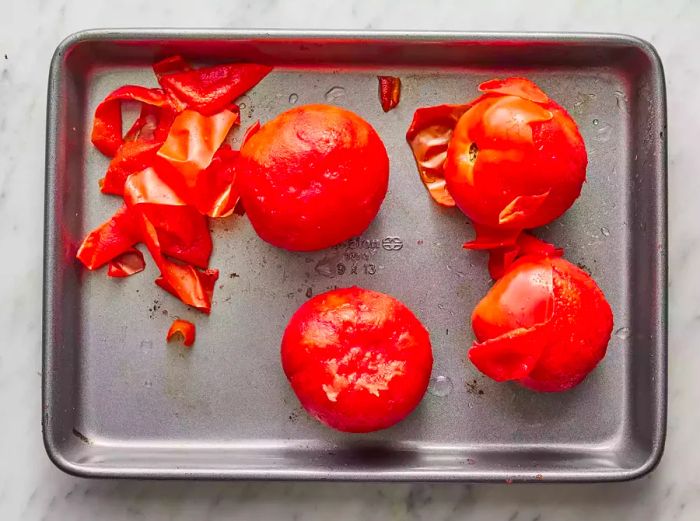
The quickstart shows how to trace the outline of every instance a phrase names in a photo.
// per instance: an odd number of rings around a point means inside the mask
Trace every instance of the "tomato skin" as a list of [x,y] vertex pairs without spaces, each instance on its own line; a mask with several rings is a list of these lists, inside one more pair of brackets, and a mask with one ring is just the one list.
[[469,357],[480,370],[500,381],[515,380],[523,386],[536,391],[554,392],[567,390],[579,384],[597,365],[605,355],[613,326],[612,311],[602,292],[590,276],[564,259],[531,256],[519,259],[502,278],[498,280],[474,310],[472,324],[477,340],[469,351]]
[[246,213],[259,236],[274,245],[285,249],[304,251],[321,249],[335,245],[363,232],[376,216],[388,188],[389,162],[386,150],[376,131],[365,121],[352,112],[337,107],[325,105],[308,105],[295,108],[281,114],[264,125],[247,139],[241,150],[241,160],[237,183]]
[[480,86],[486,93],[476,100],[458,121],[449,144],[444,172],[447,188],[458,206],[475,224],[503,232],[524,230],[544,225],[562,215],[573,203],[579,195],[586,175],[587,157],[584,143],[575,123],[566,110],[550,99],[533,83],[523,78],[510,78],[506,80],[493,80]]
[[368,432],[390,427],[404,418],[418,405],[428,386],[433,360],[429,335],[421,323],[405,305],[388,295],[352,286],[318,295],[305,303],[295,312],[284,333],[281,349],[282,367],[294,391],[308,413],[330,427],[344,432]]

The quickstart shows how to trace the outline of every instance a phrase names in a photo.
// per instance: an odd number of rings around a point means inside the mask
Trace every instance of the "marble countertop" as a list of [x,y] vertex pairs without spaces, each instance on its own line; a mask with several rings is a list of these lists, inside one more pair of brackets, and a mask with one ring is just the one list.
[[[6,256],[0,258],[0,294],[3,298],[0,326],[4,340],[0,355],[0,520],[50,520],[216,520],[273,519],[277,520],[376,519],[469,519],[505,521],[616,519],[655,520],[700,520],[700,451],[697,447],[700,394],[700,276],[694,273],[700,259],[700,227],[696,214],[700,180],[695,152],[700,105],[695,85],[700,73],[700,62],[691,51],[700,45],[700,3],[689,0],[643,1],[500,2],[467,3],[454,0],[427,2],[389,0],[330,2],[321,0],[200,2],[141,0],[8,0],[0,10],[0,236]],[[169,26],[182,27],[466,30],[603,31],[629,33],[651,41],[659,51],[666,69],[669,113],[670,321],[669,414],[666,452],[656,472],[632,483],[588,485],[347,484],[319,483],[205,483],[86,480],[65,475],[50,463],[42,447],[40,426],[42,207],[46,82],[50,56],[58,42],[69,33],[85,28]]]

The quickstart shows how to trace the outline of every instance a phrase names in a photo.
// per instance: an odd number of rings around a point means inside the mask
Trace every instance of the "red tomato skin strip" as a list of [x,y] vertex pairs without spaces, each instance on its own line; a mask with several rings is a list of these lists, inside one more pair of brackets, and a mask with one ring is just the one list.
[[159,82],[163,76],[175,73],[188,71],[192,69],[191,65],[180,55],[174,55],[154,63],[152,67],[155,75]]
[[160,84],[169,96],[179,101],[182,106],[199,112],[204,115],[213,115],[225,109],[236,99],[256,85],[271,71],[272,67],[264,65],[240,63],[236,64],[220,65],[162,75],[159,79]]
[[213,218],[224,217],[231,215],[240,197],[234,186],[236,175],[236,169],[239,162],[239,152],[231,149],[228,145],[224,144],[216,152],[209,166],[199,174],[195,191],[197,200],[194,202],[201,213]]
[[472,104],[458,105],[445,105],[421,108],[415,111],[413,119],[406,135],[406,139],[412,150],[419,172],[422,181],[432,197],[438,204],[448,207],[454,207],[456,203],[447,189],[444,174],[444,165],[447,155],[448,145],[455,126],[460,117],[470,108]]
[[138,227],[138,223],[133,214],[127,207],[122,207],[109,219],[88,234],[83,241],[77,252],[76,257],[90,270],[98,269],[110,261],[128,250],[141,239]]
[[157,156],[157,152],[163,142],[148,142],[137,140],[139,141],[125,141],[119,148],[109,164],[108,169],[100,185],[101,193],[117,195],[123,195],[124,191],[124,184],[130,175],[144,169],[152,164]]
[[122,278],[127,277],[145,270],[145,261],[143,255],[139,249],[131,248],[108,263],[108,270],[107,274],[109,277]]
[[[218,270],[199,271],[194,266],[177,264],[164,256],[164,246],[160,234],[165,239],[182,232],[182,226],[190,221],[186,219],[165,219],[163,225],[172,224],[171,234],[160,232],[153,221],[162,216],[162,212],[183,211],[190,211],[192,218],[206,219],[184,203],[179,197],[162,179],[154,169],[150,168],[130,176],[125,185],[125,200],[129,206],[137,211],[142,239],[161,272],[162,283],[159,278],[156,283],[176,296],[186,304],[190,305],[206,313],[210,313],[214,284],[218,277]],[[196,232],[193,236],[195,240],[199,237],[202,242],[200,249],[205,251],[207,264],[211,249],[211,241],[208,229],[204,226],[199,236]]]
[[126,85],[113,91],[96,107],[91,139],[96,148],[105,155],[113,157],[124,141],[122,134],[121,101],[135,101],[158,107],[169,107],[170,103],[164,91],[160,89],[154,89],[133,85]]
[[166,340],[168,342],[180,335],[183,340],[183,344],[187,347],[193,346],[196,336],[196,329],[194,324],[186,320],[176,319],[171,325],[167,333]]
[[386,76],[378,76],[379,86],[379,97],[381,106],[384,112],[388,112],[397,106],[400,100],[401,82],[398,77]]
[[192,190],[196,187],[198,174],[209,166],[216,152],[224,141],[230,129],[238,120],[239,115],[228,110],[224,110],[212,116],[204,116],[194,110],[185,110],[176,117],[170,129],[168,136],[162,146],[157,152],[158,156],[168,162],[179,175],[179,178],[174,180],[183,190]]

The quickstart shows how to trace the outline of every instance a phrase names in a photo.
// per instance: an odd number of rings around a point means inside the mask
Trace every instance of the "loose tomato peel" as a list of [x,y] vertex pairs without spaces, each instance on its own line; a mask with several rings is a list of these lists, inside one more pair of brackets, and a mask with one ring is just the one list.
[[216,152],[209,166],[198,175],[195,191],[197,197],[196,206],[201,213],[213,218],[226,217],[232,214],[240,196],[234,186],[236,175],[236,170],[240,154],[229,146],[224,144]]
[[192,346],[195,340],[196,334],[196,329],[194,324],[186,320],[176,319],[171,325],[167,333],[166,339],[167,343],[174,339],[181,338],[183,343],[187,347]]
[[122,133],[121,101],[134,101],[157,107],[169,107],[168,98],[163,90],[133,85],[126,85],[111,92],[96,108],[91,137],[92,142],[98,150],[109,157],[113,157],[124,141]]
[[388,112],[397,106],[400,100],[401,86],[400,78],[389,76],[378,76],[379,88],[379,95],[381,106],[384,112]]
[[156,229],[144,212],[140,212],[143,240],[161,273],[161,277],[156,280],[156,284],[177,297],[186,304],[194,307],[207,314],[210,312],[214,286],[219,274],[218,270],[212,269],[201,271],[190,265],[181,265],[164,257]]
[[[233,213],[239,196],[234,188],[238,152],[223,144],[229,129],[240,119],[240,111],[234,100],[262,79],[272,67],[252,64],[230,64],[194,70],[181,56],[172,56],[153,64],[153,70],[163,89],[126,85],[111,92],[96,108],[91,138],[96,148],[113,159],[100,185],[102,192],[123,196],[126,205],[86,237],[76,254],[77,258],[91,270],[109,263],[108,276],[123,277],[141,271],[145,266],[142,253],[132,247],[135,243],[144,242],[161,272],[156,283],[188,304],[208,313],[218,270],[207,269],[212,248],[207,216],[222,217]],[[121,109],[121,101],[134,101],[142,104],[139,116],[123,136]]]
[[94,270],[99,268],[128,250],[141,239],[136,216],[125,206],[118,210],[115,214],[87,235],[78,250],[76,256],[89,270]]
[[227,108],[229,104],[256,85],[271,71],[273,67],[257,64],[241,64],[219,65],[161,75],[158,80],[163,89],[174,99],[179,101],[181,106],[197,111],[204,115],[213,115]]
[[173,55],[154,63],[152,67],[155,75],[159,83],[160,83],[162,77],[170,74],[188,71],[192,69],[191,65],[180,55]]
[[148,168],[129,177],[125,185],[125,200],[128,206],[137,208],[146,217],[157,232],[159,247],[163,254],[201,268],[207,268],[212,249],[212,243],[205,216],[201,215],[196,209],[186,204],[154,168]]
[[127,277],[145,270],[145,263],[143,255],[140,250],[132,247],[128,250],[109,262],[108,267],[107,275],[111,277],[122,278]]
[[[239,115],[226,109],[211,116],[204,116],[194,110],[185,110],[178,115],[173,122],[168,136],[156,155],[167,161],[179,175],[177,183],[190,192],[196,188],[198,175],[209,166],[216,152],[224,141],[230,129],[238,120]],[[187,193],[189,199],[194,199],[193,194]]]
[[455,202],[447,189],[444,174],[444,165],[447,155],[448,145],[457,122],[464,113],[470,108],[471,104],[463,105],[442,105],[417,109],[406,135],[406,139],[412,150],[419,172],[422,181],[432,197],[438,204],[450,207],[455,206]]

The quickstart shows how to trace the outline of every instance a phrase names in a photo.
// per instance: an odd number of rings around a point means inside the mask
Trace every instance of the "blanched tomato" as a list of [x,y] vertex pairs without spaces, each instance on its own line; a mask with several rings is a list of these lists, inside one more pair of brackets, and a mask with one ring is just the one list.
[[482,84],[480,88],[485,94],[474,102],[458,121],[449,143],[445,168],[446,187],[457,205],[475,224],[477,239],[470,245],[479,248],[511,243],[520,231],[544,225],[562,215],[573,203],[580,193],[586,175],[587,157],[584,143],[575,123],[565,110],[552,100],[533,83],[523,78],[510,78],[506,80],[493,80]]
[[290,250],[315,250],[332,246],[363,232],[375,217],[386,194],[389,174],[389,162],[385,147],[375,130],[365,121],[352,112],[337,107],[325,105],[306,105],[284,112],[252,134],[242,146],[240,166],[236,182],[248,217],[259,236],[273,245]]
[[389,427],[403,419],[418,405],[428,386],[433,360],[428,332],[408,308],[393,297],[373,291],[352,287],[332,291],[316,296],[301,306],[292,317],[284,333],[281,351],[283,369],[303,407],[313,416],[332,428],[348,432],[367,432]]
[[605,355],[613,324],[612,313],[603,293],[589,275],[564,259],[540,256],[525,256],[511,265],[503,277],[497,281],[473,312],[472,325],[477,340],[469,351],[469,358],[481,372],[498,381],[515,380],[522,385],[533,390],[550,392],[567,390],[579,384],[596,366]]

